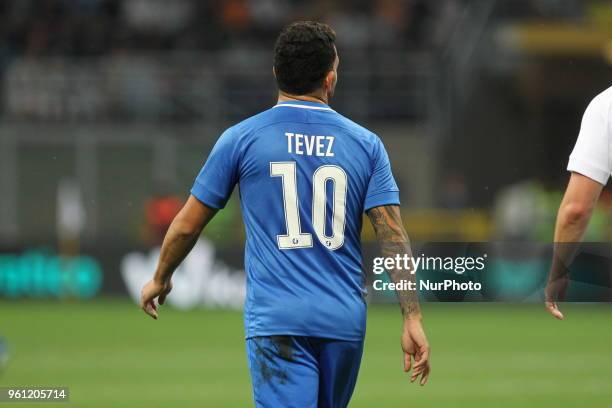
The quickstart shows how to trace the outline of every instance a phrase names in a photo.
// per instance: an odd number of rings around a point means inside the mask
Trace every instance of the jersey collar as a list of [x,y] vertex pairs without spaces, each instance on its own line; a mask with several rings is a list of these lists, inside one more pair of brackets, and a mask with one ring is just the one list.
[[313,110],[334,111],[327,104],[320,102],[316,102],[296,100],[286,101],[280,102],[272,108],[286,107],[293,108],[309,109]]

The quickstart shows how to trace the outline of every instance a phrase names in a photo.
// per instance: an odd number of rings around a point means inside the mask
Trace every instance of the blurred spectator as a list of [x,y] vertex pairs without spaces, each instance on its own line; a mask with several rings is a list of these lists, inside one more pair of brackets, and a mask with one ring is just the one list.
[[287,18],[290,12],[290,5],[288,2],[280,0],[249,0],[248,2],[251,15],[256,26],[264,30],[268,30],[268,27],[278,27],[283,25]]
[[174,0],[170,2],[165,0],[124,0],[122,10],[126,21],[129,27],[141,31],[145,31],[156,32],[160,35],[169,34],[173,34],[185,27],[192,16],[193,6],[192,2],[188,0]]
[[543,222],[554,225],[554,212],[549,212],[546,206],[545,197],[545,193],[542,187],[538,182],[531,180],[526,180],[509,186],[501,190],[498,194],[495,200],[494,211],[494,222],[495,238],[499,240],[518,240],[527,241],[534,240],[537,235],[538,229],[538,225]]
[[441,208],[452,209],[464,209],[468,204],[468,194],[464,176],[462,173],[455,171],[449,171],[442,180],[439,196],[439,203]]
[[226,0],[221,3],[221,11],[220,15],[222,19],[222,25],[232,32],[238,32],[246,30],[249,26],[251,21],[251,14],[246,0]]
[[163,241],[165,235],[171,223],[182,207],[183,203],[179,197],[171,194],[163,193],[158,193],[145,203],[145,213],[147,225],[147,232],[146,230],[147,241],[152,245],[160,245]]
[[376,0],[374,7],[375,42],[380,46],[387,46],[401,43],[402,35],[406,31],[408,23],[408,16],[407,7],[408,3],[406,1],[386,0]]

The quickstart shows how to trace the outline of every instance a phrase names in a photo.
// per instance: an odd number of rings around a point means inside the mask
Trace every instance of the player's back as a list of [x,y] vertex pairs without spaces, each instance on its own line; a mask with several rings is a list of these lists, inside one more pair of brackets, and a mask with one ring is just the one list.
[[[206,204],[219,208],[223,206],[234,184],[239,183],[242,209],[246,230],[245,264],[247,275],[247,291],[245,309],[246,336],[291,335],[336,338],[346,340],[361,340],[365,331],[364,277],[362,271],[360,236],[364,210],[380,205],[399,204],[398,191],[392,176],[386,152],[377,136],[343,117],[324,104],[311,102],[294,101],[282,103],[229,129],[216,144],[191,193]],[[228,182],[207,182],[214,178]]]

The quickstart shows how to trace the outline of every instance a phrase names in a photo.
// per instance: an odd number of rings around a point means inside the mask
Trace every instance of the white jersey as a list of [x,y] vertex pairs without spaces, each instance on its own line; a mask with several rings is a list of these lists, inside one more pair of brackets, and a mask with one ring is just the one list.
[[567,169],[573,172],[579,173],[605,186],[612,172],[612,165],[610,153],[612,141],[612,129],[610,126],[610,120],[612,113],[612,86],[595,97],[588,106],[584,114],[579,135],[573,151],[570,156],[569,163]]

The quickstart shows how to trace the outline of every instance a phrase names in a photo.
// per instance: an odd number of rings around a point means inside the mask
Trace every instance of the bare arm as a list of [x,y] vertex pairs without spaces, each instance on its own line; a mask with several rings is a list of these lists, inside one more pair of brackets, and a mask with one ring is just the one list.
[[[403,257],[406,253],[410,258],[412,255],[409,238],[403,226],[400,213],[398,206],[383,206],[370,209],[367,213],[374,228],[381,251],[382,255],[387,258],[395,258],[398,254]],[[421,312],[417,291],[401,290],[397,290],[397,294],[402,314],[405,319],[421,319]],[[397,269],[392,269],[387,271],[392,281],[397,283],[403,280],[416,282],[416,275],[409,270]]]
[[159,304],[163,304],[167,295],[172,288],[171,279],[172,275],[176,269],[193,248],[206,224],[213,218],[217,210],[207,206],[191,195],[187,202],[174,219],[167,232],[163,242],[157,268],[152,280],[143,287],[141,299],[141,308],[156,320],[158,316],[157,309],[154,300],[158,297]]
[[600,183],[578,173],[573,172],[557,215],[554,237],[554,247],[552,264],[545,293],[546,301],[546,307],[551,314],[557,318],[563,319],[563,314],[559,311],[556,302],[562,298],[567,287],[569,267],[576,255],[592,214],[603,187]]
[[[419,383],[424,386],[428,379],[430,371],[429,360],[430,348],[421,322],[422,317],[417,290],[396,290],[404,321],[401,343],[404,354],[404,369],[407,373],[411,368],[413,358],[414,362],[411,383],[421,376]],[[394,258],[398,255],[412,257],[409,238],[403,226],[400,213],[399,206],[394,205],[371,208],[367,213],[374,228],[383,256]],[[403,280],[416,282],[416,276],[411,270],[397,269],[387,270],[392,282],[399,282]]]

